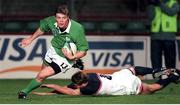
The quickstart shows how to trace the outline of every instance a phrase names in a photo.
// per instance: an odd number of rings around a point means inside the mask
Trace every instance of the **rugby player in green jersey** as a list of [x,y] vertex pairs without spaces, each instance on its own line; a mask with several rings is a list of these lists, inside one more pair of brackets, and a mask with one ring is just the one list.
[[[32,79],[26,88],[22,89],[18,94],[18,98],[21,99],[25,99],[27,98],[27,94],[31,92],[33,90],[39,87],[45,79],[58,73],[62,73],[65,72],[73,66],[75,60],[79,59],[85,56],[88,49],[88,43],[85,37],[85,34],[83,26],[70,18],[69,15],[68,7],[65,5],[59,5],[55,12],[55,16],[51,16],[44,19],[40,21],[40,26],[34,33],[34,34],[22,40],[20,44],[23,47],[25,47],[32,43],[32,41],[41,35],[48,31],[52,31],[53,37],[51,41],[51,45],[47,52],[46,53],[42,67],[42,69],[38,74],[35,79]],[[76,44],[77,48],[77,53],[73,55],[65,50],[66,49],[63,49],[64,44],[68,42],[72,42]]]

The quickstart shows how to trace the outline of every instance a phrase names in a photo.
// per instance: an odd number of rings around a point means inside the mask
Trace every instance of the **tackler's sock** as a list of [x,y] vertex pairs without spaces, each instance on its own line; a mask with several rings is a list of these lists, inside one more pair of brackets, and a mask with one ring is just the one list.
[[161,85],[162,87],[163,85],[163,89],[165,87],[172,82],[176,82],[179,78],[179,76],[172,74],[167,77],[163,77],[156,82],[157,83]]
[[146,67],[137,66],[136,65],[134,69],[136,73],[136,75],[141,75],[152,74],[154,70],[154,69]]

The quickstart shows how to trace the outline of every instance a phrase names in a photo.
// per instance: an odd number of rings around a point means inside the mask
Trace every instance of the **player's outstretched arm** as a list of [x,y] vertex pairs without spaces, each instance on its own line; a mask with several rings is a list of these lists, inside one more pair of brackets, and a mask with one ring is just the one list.
[[32,92],[32,94],[43,96],[46,95],[53,95],[57,93],[49,92]]
[[55,84],[43,84],[42,87],[45,87],[53,89],[58,92],[63,94],[70,95],[80,95],[80,89],[73,89],[69,88],[66,86],[63,87]]
[[20,46],[25,47],[32,43],[32,41],[38,37],[39,36],[45,33],[39,29],[41,28],[38,28],[34,33],[33,35],[29,36],[28,37],[23,39],[20,43]]

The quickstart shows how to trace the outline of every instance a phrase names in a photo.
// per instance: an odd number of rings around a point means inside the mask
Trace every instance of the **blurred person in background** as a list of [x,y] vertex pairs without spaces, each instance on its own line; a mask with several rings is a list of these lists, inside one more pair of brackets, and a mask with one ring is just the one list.
[[160,68],[163,66],[162,61],[162,57],[164,54],[165,67],[170,68],[175,68],[176,66],[176,41],[177,23],[177,15],[179,11],[179,5],[177,1],[178,0],[149,0],[148,12],[148,16],[150,21],[151,27],[150,31],[151,33],[151,59],[152,67],[155,68]]
[[[55,16],[51,16],[44,19],[40,21],[40,26],[35,32],[33,35],[29,36],[21,41],[20,46],[25,47],[32,43],[36,38],[48,31],[52,31],[53,37],[51,41],[51,45],[47,52],[43,61],[43,63],[41,71],[37,74],[36,78],[31,80],[27,87],[21,90],[18,94],[18,98],[21,99],[25,99],[27,98],[27,94],[31,92],[33,90],[39,87],[45,79],[56,74],[60,73],[64,73],[74,65],[75,60],[79,59],[85,56],[88,49],[88,43],[85,37],[85,34],[83,26],[77,22],[71,19],[70,20],[68,6],[63,4],[58,6],[55,12]],[[64,44],[66,44],[69,42],[73,42],[76,44],[77,48],[77,53],[73,55],[72,53],[67,52],[67,50],[63,49]]]

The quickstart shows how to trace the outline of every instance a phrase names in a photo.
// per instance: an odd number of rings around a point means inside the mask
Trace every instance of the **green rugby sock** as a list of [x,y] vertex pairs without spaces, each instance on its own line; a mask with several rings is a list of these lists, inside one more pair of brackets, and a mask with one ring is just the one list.
[[28,84],[26,88],[21,91],[27,94],[33,90],[39,87],[42,83],[43,82],[39,82],[35,80],[37,79],[32,79],[30,83]]

